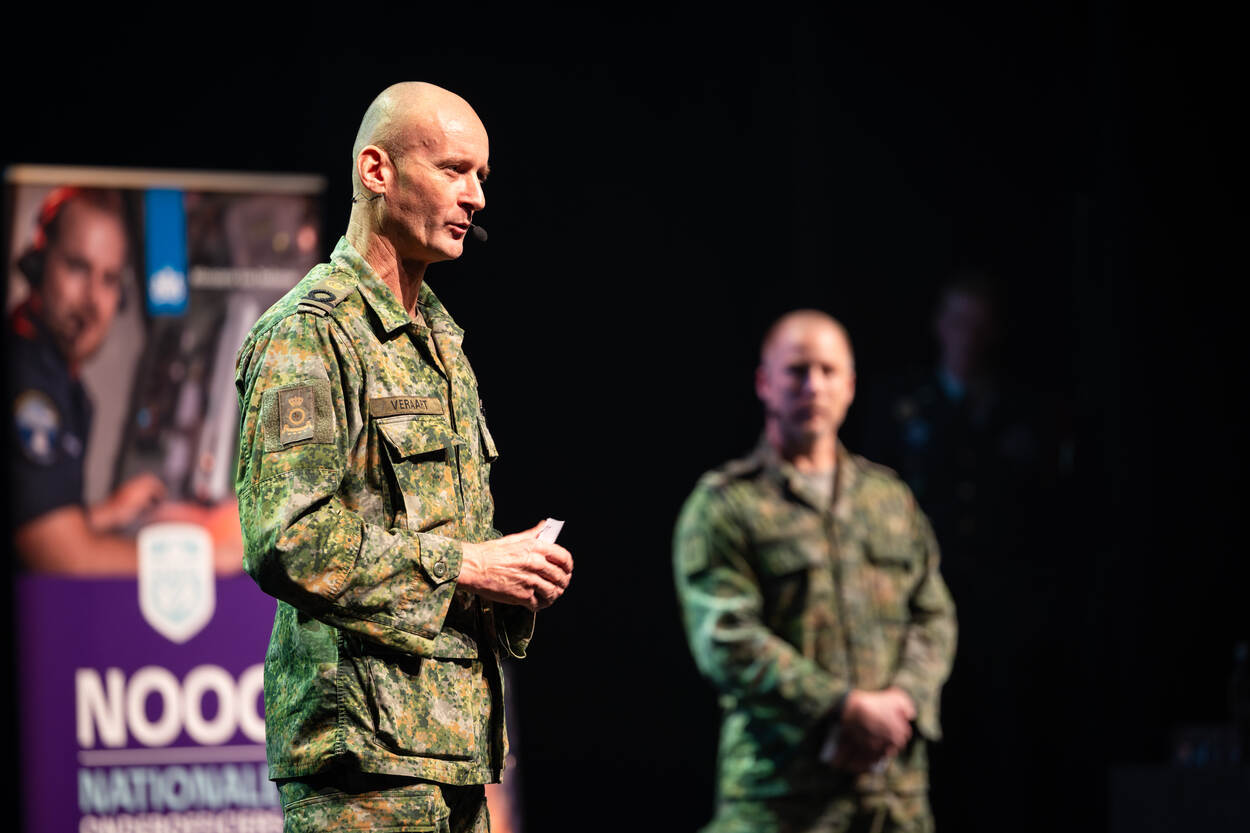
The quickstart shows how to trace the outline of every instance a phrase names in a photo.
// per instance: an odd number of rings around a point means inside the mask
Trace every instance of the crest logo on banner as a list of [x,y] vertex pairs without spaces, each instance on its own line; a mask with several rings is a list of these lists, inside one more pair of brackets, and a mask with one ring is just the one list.
[[150,626],[172,642],[183,643],[195,636],[212,618],[215,607],[215,578],[213,568],[213,543],[210,535],[202,526],[186,523],[161,523],[146,526],[138,533],[138,587],[140,611]]

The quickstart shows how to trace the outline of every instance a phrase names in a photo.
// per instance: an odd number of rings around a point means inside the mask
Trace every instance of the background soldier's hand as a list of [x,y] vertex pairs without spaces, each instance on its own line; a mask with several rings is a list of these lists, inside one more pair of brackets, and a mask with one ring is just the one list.
[[536,537],[544,525],[545,519],[529,530],[482,543],[465,543],[458,584],[490,600],[523,606],[531,610],[542,609],[552,604],[568,587],[573,567],[572,555],[558,544],[539,542]]
[[857,761],[866,756],[875,761],[898,753],[911,738],[911,721],[916,717],[916,709],[909,696],[896,686],[877,692],[853,690],[847,696],[841,715],[841,745],[848,745],[847,758]]
[[839,770],[855,774],[866,772],[879,765],[889,757],[877,753],[853,741],[840,737],[833,757],[829,764]]

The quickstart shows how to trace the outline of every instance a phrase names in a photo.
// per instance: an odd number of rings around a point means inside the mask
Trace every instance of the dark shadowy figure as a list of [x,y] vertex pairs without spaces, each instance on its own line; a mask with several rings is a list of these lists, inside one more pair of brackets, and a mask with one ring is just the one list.
[[999,287],[984,274],[962,273],[942,288],[933,318],[938,362],[920,373],[904,373],[871,386],[862,444],[867,455],[899,471],[931,519],[944,553],[943,573],[960,607],[961,648],[942,700],[945,740],[935,751],[933,802],[939,828],[969,831],[999,829],[1009,818],[1012,829],[1042,829],[1043,808],[1021,815],[1021,805],[1050,787],[1037,773],[1059,785],[1056,721],[1063,690],[1054,616],[1059,537],[1066,521],[1059,508],[1064,450],[1056,402],[1004,364],[1004,338],[1008,324]]

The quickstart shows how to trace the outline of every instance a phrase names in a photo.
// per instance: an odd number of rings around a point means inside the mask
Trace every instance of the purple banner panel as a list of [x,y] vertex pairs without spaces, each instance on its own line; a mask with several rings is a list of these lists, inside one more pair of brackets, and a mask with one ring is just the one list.
[[276,788],[267,778],[264,747],[263,660],[276,606],[245,574],[215,580],[212,609],[202,628],[179,643],[158,632],[140,606],[140,582],[135,579],[94,580],[27,574],[17,577],[18,662],[22,716],[22,777],[26,808],[25,830],[89,833],[183,831],[230,833],[280,831],[282,823]]

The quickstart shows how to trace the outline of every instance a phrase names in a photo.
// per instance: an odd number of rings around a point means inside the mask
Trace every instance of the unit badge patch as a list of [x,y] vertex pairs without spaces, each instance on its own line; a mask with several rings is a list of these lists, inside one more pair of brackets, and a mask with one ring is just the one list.
[[61,416],[53,400],[44,392],[29,388],[19,395],[15,402],[15,421],[22,449],[29,459],[40,465],[48,465],[55,462],[59,435],[61,431]]
[[279,400],[280,442],[285,445],[298,441],[313,438],[315,433],[315,425],[316,403],[314,389],[310,386],[301,386],[280,391],[278,396]]

